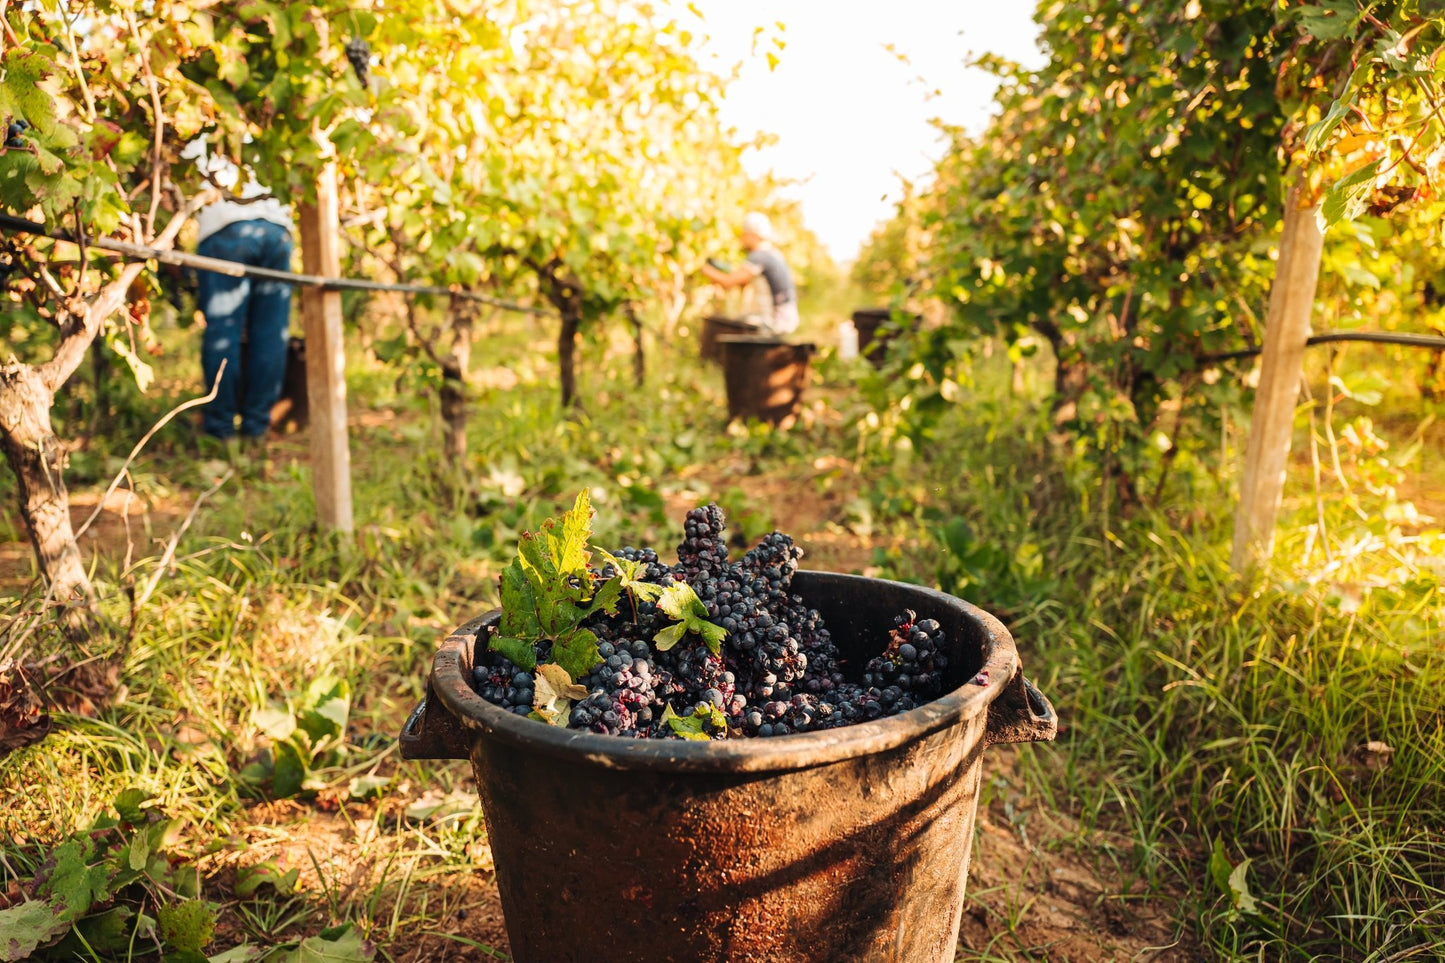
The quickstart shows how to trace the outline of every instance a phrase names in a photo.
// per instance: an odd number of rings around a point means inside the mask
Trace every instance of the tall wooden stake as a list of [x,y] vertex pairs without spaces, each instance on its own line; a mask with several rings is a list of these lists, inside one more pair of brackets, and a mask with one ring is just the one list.
[[1317,206],[1303,206],[1300,187],[1293,188],[1287,201],[1276,272],[1272,285],[1261,357],[1261,374],[1251,418],[1238,512],[1235,525],[1231,564],[1237,572],[1245,572],[1270,555],[1290,451],[1295,409],[1302,375],[1304,350],[1310,333],[1310,318],[1320,268],[1323,238],[1316,219]]
[[[313,472],[313,484],[318,520],[325,526],[344,533],[353,532],[353,522],[344,369],[343,317],[340,291],[306,287],[300,293],[306,352],[307,389],[310,409],[309,433]],[[299,205],[303,272],[332,278],[340,275],[339,226],[336,171],[333,163],[324,163],[318,174],[316,205]]]

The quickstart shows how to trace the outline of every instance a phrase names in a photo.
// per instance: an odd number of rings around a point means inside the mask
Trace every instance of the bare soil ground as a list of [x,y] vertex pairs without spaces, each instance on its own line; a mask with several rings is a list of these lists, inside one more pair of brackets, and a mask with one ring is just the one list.
[[[82,529],[100,504],[104,490],[103,485],[94,491],[70,491],[70,515],[87,566],[97,551],[122,561],[160,554],[165,539],[181,524],[188,510],[187,506],[170,502],[148,502],[125,490],[117,490],[105,498],[102,509],[86,529]],[[36,575],[33,548],[28,541],[0,542],[0,592],[18,592],[31,583]],[[13,503],[2,506],[7,513],[13,512]]]
[[[979,811],[960,940],[960,960],[1045,960],[1057,963],[1084,963],[1088,961],[1137,961],[1141,963],[1193,963],[1200,958],[1179,914],[1180,899],[1167,894],[1148,897],[1131,894],[1128,880],[1100,865],[1091,849],[1103,835],[1094,830],[1083,843],[1078,823],[1068,814],[1049,812],[1041,806],[1027,811],[1026,832],[1020,827],[1018,810],[1009,814],[1001,801]],[[984,757],[986,774],[997,764],[997,755]]]

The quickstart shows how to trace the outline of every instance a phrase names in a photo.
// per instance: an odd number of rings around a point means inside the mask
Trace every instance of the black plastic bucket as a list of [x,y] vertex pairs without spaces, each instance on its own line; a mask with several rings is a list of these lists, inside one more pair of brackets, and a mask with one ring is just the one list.
[[756,325],[737,319],[718,316],[708,316],[703,319],[699,343],[699,356],[706,361],[722,362],[722,350],[718,343],[719,337],[732,336],[757,336],[760,330]]
[[[852,315],[852,320],[858,335],[859,354],[866,358],[876,366],[881,366],[886,358],[889,345],[897,329],[890,324],[894,312],[889,308],[858,309]],[[922,320],[920,316],[905,314],[915,324]]]
[[445,641],[436,656],[425,696],[402,730],[404,758],[471,758],[479,789],[513,956],[520,963],[623,963],[627,961],[889,961],[919,963],[954,960],[985,747],[992,744],[1053,739],[1058,721],[1048,700],[1023,677],[1012,637],[994,617],[961,600],[927,588],[856,576],[799,571],[792,590],[820,612],[846,659],[859,670],[905,608],[940,622],[948,636],[951,692],[909,713],[824,732],[710,742],[628,739],[563,729],[518,717],[481,699],[468,684],[478,635],[495,627],[498,611],[469,622]]
[[723,355],[724,377],[730,418],[756,418],[776,425],[796,415],[809,377],[811,358],[817,348],[811,343],[792,343],[773,338],[725,336],[718,339]]

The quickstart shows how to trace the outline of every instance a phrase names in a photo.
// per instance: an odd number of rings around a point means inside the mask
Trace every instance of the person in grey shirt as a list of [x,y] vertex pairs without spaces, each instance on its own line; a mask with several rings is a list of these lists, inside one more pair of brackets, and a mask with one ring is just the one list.
[[724,287],[748,287],[761,279],[768,293],[744,319],[758,326],[763,333],[781,337],[796,330],[799,324],[796,287],[790,269],[781,254],[772,244],[772,227],[766,215],[758,212],[750,212],[743,218],[739,241],[748,253],[744,263],[729,271],[722,270],[710,263],[703,264],[702,272],[712,282]]

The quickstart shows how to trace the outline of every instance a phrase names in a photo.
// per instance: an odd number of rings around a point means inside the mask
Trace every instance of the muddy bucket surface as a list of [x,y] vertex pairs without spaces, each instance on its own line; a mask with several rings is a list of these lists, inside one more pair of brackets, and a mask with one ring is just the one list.
[[724,377],[730,418],[754,418],[776,424],[796,415],[809,377],[811,358],[816,349],[812,343],[791,343],[772,338],[758,337],[725,336],[718,339],[723,355]]
[[758,336],[759,328],[755,325],[739,319],[718,316],[708,316],[703,319],[699,342],[699,355],[701,359],[722,363],[722,350],[718,342],[720,337],[733,336]]
[[930,589],[858,576],[798,571],[792,591],[819,612],[855,672],[877,651],[905,607],[942,623],[950,662],[947,695],[908,713],[823,732],[705,742],[627,739],[553,727],[517,716],[481,699],[468,683],[475,653],[500,617],[496,610],[457,629],[436,654],[426,696],[405,725],[400,744],[405,758],[470,758],[476,776],[513,956],[518,963],[629,963],[633,961],[888,961],[922,963],[954,960],[985,747],[999,743],[1053,739],[1058,723],[1051,705],[1023,676],[1012,637],[996,619],[966,602]]

